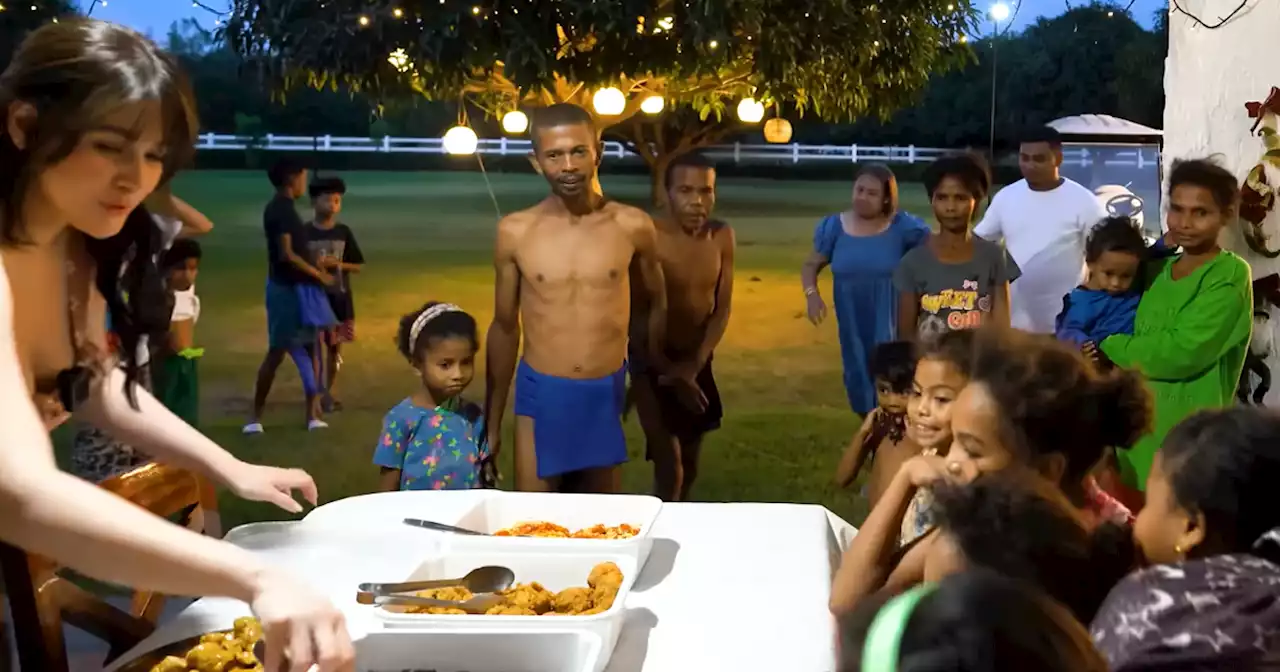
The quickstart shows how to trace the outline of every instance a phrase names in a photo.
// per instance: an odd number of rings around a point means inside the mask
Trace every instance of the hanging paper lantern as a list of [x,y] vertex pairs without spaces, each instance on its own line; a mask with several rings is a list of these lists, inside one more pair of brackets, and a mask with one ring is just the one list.
[[652,115],[662,112],[665,106],[665,101],[663,97],[659,95],[651,95],[643,100],[641,104],[641,109],[644,113]]
[[471,155],[476,153],[478,146],[478,136],[470,127],[460,125],[449,129],[443,137],[443,145],[446,153],[454,155]]
[[528,115],[520,111],[516,110],[504,114],[501,120],[504,131],[510,134],[519,134],[523,133],[527,130],[529,123]]
[[626,98],[622,91],[614,87],[608,87],[595,92],[592,99],[592,104],[595,111],[602,116],[615,116],[619,115],[624,111],[626,104]]
[[745,98],[737,105],[737,115],[740,121],[747,123],[758,123],[763,119],[765,111],[763,104],[751,98]]
[[763,129],[765,140],[771,143],[786,143],[791,140],[793,131],[791,123],[787,120],[783,118],[773,118],[766,122]]

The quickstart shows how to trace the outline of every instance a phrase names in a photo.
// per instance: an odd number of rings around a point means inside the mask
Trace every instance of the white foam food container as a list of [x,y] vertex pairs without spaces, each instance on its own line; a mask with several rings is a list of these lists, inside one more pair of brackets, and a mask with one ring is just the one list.
[[595,672],[603,671],[621,633],[625,612],[625,603],[639,571],[636,559],[630,555],[580,551],[532,549],[517,550],[492,546],[487,549],[458,545],[447,553],[426,561],[409,576],[373,579],[380,582],[450,579],[464,576],[475,568],[492,565],[506,566],[514,572],[516,585],[537,582],[554,593],[573,587],[586,587],[591,570],[602,562],[614,562],[623,574],[623,582],[611,608],[603,613],[578,616],[513,616],[405,613],[395,606],[369,607],[388,629],[410,628],[434,631],[467,632],[479,629],[513,632],[541,631],[551,628],[597,635],[603,644]]
[[371,633],[356,642],[356,672],[593,672],[601,667],[602,643],[599,636],[589,632],[546,629],[514,631],[476,629],[458,632],[389,630]]
[[597,525],[614,526],[625,524],[638,527],[640,531],[636,537],[624,539],[577,539],[525,537],[500,537],[503,541],[517,547],[574,550],[589,550],[593,552],[624,555],[634,558],[638,569],[643,569],[653,545],[652,530],[662,508],[662,501],[656,497],[639,495],[604,495],[508,492],[495,492],[479,501],[456,521],[437,521],[488,534],[492,534],[525,522],[550,522],[566,528],[571,532]]

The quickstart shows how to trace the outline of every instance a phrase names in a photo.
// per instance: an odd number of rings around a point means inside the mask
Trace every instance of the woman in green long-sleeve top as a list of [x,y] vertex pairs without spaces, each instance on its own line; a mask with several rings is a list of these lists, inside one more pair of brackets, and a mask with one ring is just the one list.
[[1133,335],[1113,335],[1101,342],[1100,350],[1117,366],[1138,370],[1146,377],[1154,398],[1155,416],[1153,431],[1134,447],[1117,455],[1123,484],[1144,490],[1155,452],[1169,429],[1197,410],[1231,405],[1249,344],[1252,322],[1251,269],[1246,261],[1217,245],[1220,231],[1236,218],[1238,187],[1233,174],[1208,160],[1175,162],[1170,177],[1167,242],[1183,248],[1181,255],[1154,263],[1147,274],[1148,284],[1137,311]]

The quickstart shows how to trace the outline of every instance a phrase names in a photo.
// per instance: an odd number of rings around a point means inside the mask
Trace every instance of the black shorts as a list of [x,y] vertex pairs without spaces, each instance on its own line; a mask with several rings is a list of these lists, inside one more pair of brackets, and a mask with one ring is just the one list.
[[644,366],[635,366],[636,359],[632,357],[632,375],[646,377],[655,395],[662,423],[669,433],[682,442],[697,440],[704,435],[721,427],[723,415],[723,405],[713,373],[711,357],[694,379],[707,401],[706,409],[700,413],[686,407],[669,385],[664,385],[659,382],[659,375]]

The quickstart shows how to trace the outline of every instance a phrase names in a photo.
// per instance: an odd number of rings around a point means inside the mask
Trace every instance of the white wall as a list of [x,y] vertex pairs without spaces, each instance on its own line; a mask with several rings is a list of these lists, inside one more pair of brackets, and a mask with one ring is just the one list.
[[[1211,31],[1177,11],[1169,13],[1170,47],[1165,72],[1166,105],[1164,119],[1164,166],[1166,176],[1172,159],[1218,155],[1223,164],[1242,180],[1264,152],[1261,140],[1249,132],[1253,123],[1245,108],[1247,101],[1264,101],[1273,85],[1280,86],[1280,71],[1277,67],[1276,37],[1280,24],[1280,0],[1248,0],[1248,6],[1220,28]],[[1224,232],[1223,245],[1243,256],[1252,265],[1255,279],[1280,271],[1280,259],[1270,260],[1252,254],[1244,244],[1237,228]],[[1178,0],[1179,5],[1211,25],[1239,4],[1239,0]],[[1265,224],[1272,250],[1280,245],[1280,212],[1273,212]],[[1280,358],[1272,357],[1273,387],[1266,403],[1280,404]],[[1274,334],[1280,333],[1280,310],[1272,309],[1271,325]]]

